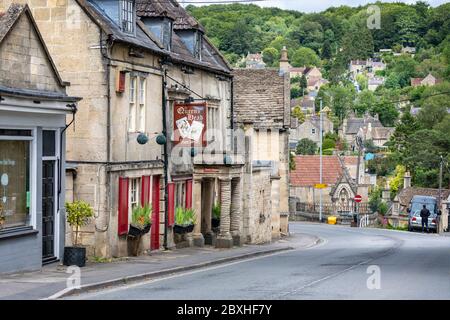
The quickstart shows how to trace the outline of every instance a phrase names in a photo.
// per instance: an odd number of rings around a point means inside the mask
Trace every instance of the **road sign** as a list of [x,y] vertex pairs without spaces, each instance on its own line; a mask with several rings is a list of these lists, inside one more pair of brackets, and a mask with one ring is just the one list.
[[354,201],[358,203],[362,201],[362,199],[361,195],[357,195],[354,197]]
[[315,188],[318,189],[323,189],[327,188],[327,184],[315,184]]

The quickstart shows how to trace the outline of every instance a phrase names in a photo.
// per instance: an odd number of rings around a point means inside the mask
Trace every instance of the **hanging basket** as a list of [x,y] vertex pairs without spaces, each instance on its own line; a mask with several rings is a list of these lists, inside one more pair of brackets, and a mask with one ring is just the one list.
[[220,225],[220,219],[214,218],[212,218],[211,221],[212,228],[218,228]]
[[148,224],[143,227],[143,228],[130,223],[128,235],[133,237],[137,237],[147,233],[149,232],[151,228],[151,224]]

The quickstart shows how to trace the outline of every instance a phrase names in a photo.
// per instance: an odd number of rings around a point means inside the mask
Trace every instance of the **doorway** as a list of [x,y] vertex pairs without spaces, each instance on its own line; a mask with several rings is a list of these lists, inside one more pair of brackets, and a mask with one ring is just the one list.
[[44,264],[52,262],[56,260],[55,253],[55,187],[56,183],[55,174],[55,160],[46,160],[42,162],[42,259]]

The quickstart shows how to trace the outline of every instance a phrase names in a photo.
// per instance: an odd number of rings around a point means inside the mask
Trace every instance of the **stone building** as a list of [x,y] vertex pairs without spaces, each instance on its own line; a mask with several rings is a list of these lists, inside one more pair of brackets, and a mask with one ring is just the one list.
[[441,80],[435,77],[430,73],[424,78],[410,78],[411,86],[415,87],[418,86],[433,86],[441,82]]
[[[241,206],[243,158],[233,151],[233,141],[232,86],[231,68],[221,54],[204,35],[205,29],[175,1],[156,1],[138,0],[137,5],[137,14],[145,25],[149,26],[149,33],[160,29],[156,26],[170,25],[172,29],[168,61],[165,67],[167,108],[166,126],[168,131],[168,152],[170,160],[168,166],[168,217],[173,217],[173,210],[177,207],[193,208],[197,216],[195,228],[189,240],[195,245],[202,246],[206,244],[227,248],[242,244],[245,239],[241,235],[243,228],[241,213]],[[217,234],[213,232],[211,222],[211,212],[214,204],[219,204],[221,208],[220,230]],[[184,127],[198,130],[198,135],[184,131]]]
[[244,233],[250,243],[266,242],[279,237],[281,233],[288,233],[285,229],[280,230],[282,225],[286,228],[286,223],[280,220],[286,220],[289,209],[288,203],[289,189],[289,154],[288,147],[290,119],[290,84],[289,73],[285,73],[275,69],[256,70],[244,69],[233,70],[234,80],[234,111],[236,126],[242,130],[245,137],[245,160],[243,205],[244,227]]
[[355,149],[356,142],[356,138],[359,134],[364,140],[372,140],[376,146],[381,147],[388,141],[390,137],[394,130],[394,128],[388,127],[384,127],[380,121],[378,115],[372,116],[366,113],[363,117],[359,118],[354,115],[350,115],[349,117],[344,119],[342,126],[339,130],[339,134],[341,138],[345,140],[352,149]]
[[248,53],[245,59],[246,68],[249,69],[264,69],[266,66],[265,62],[263,60],[263,54],[261,53],[256,53],[254,54]]
[[[364,203],[368,201],[368,193],[369,185],[364,183],[364,162],[361,158],[359,170],[357,168],[357,156],[347,156],[343,157],[336,155],[331,156],[323,156],[322,163],[322,183],[327,185],[326,189],[322,189],[322,199],[323,203],[334,204],[337,211],[350,211],[354,204],[353,199],[356,194],[361,194]],[[316,189],[315,185],[320,183],[320,155],[299,155],[295,157],[296,169],[291,171],[290,176],[290,197],[299,202],[310,204],[318,203],[320,200],[320,189]],[[356,176],[359,172],[359,183],[357,186]]]
[[[320,144],[320,116],[315,115],[307,117],[303,123],[299,125],[296,129],[290,129],[290,143],[295,143],[305,138],[309,139],[315,142],[316,144]],[[333,123],[326,115],[322,115],[322,131],[324,136],[327,133],[333,133]]]
[[[147,250],[173,246],[171,226],[174,222],[174,209],[178,206],[195,208],[197,221],[192,237],[196,245],[203,245],[205,237],[211,240],[211,208],[214,201],[222,204],[222,215],[218,246],[227,247],[240,242],[241,229],[240,204],[242,164],[238,156],[231,153],[231,131],[233,127],[231,107],[232,95],[230,66],[205,36],[203,27],[175,1],[91,0],[70,0],[66,2],[29,1],[32,10],[61,72],[72,83],[70,94],[83,97],[77,122],[68,135],[68,200],[84,199],[95,208],[95,218],[92,224],[83,229],[82,240],[88,246],[90,255],[111,257],[127,255],[127,234],[133,208],[149,202],[153,207],[151,233],[142,238],[142,249]],[[166,189],[164,182],[164,152],[169,157]],[[157,144],[155,140],[165,133],[168,138],[166,148]],[[190,131],[180,130],[179,124]]]
[[62,258],[65,242],[65,209],[64,205],[65,191],[64,167],[66,139],[65,135],[77,109],[79,98],[69,97],[66,92],[69,83],[62,80],[30,11],[27,5],[12,4],[9,8],[0,11],[0,188],[1,192],[0,205],[0,272],[15,272],[40,269],[42,265]]

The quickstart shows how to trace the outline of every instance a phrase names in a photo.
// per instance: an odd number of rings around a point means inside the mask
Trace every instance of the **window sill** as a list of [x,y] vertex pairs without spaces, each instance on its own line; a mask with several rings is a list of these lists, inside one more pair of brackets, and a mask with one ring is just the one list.
[[4,230],[0,230],[0,240],[13,238],[18,237],[22,237],[36,234],[40,231],[34,229],[30,226],[31,227],[27,227],[15,228],[10,230],[6,229]]

